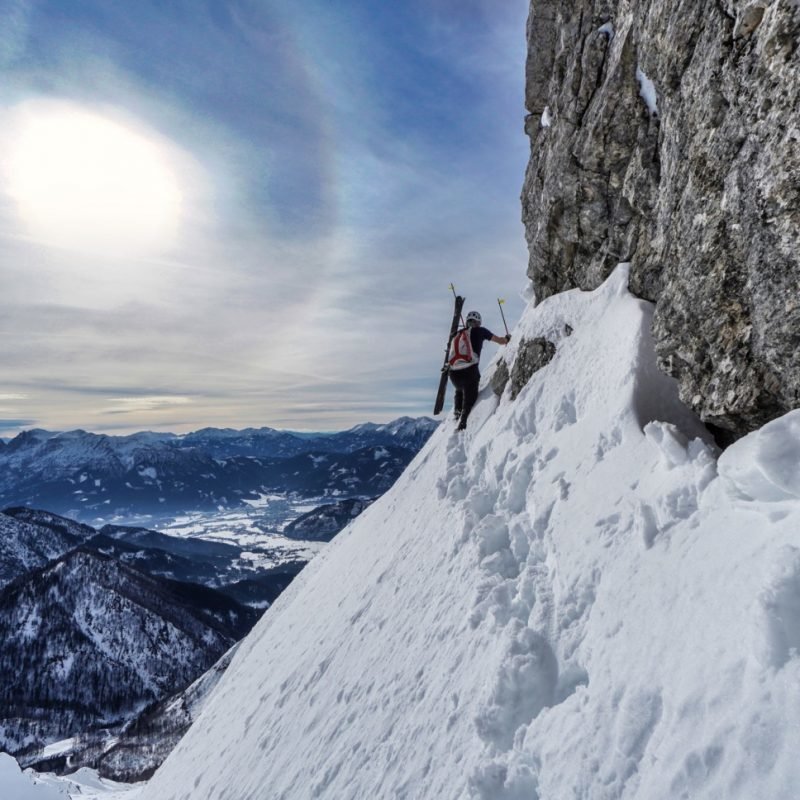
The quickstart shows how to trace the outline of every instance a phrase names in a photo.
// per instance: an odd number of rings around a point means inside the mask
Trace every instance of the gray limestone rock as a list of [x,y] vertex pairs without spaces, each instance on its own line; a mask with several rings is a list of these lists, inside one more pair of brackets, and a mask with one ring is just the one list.
[[527,383],[532,375],[550,362],[555,354],[557,348],[553,343],[542,337],[537,337],[530,340],[522,340],[510,374],[511,386],[511,399],[514,400]]
[[491,383],[494,393],[498,396],[502,396],[507,385],[511,380],[511,399],[515,399],[532,375],[551,361],[556,351],[556,345],[544,338],[538,337],[530,340],[523,339],[520,344],[515,361],[511,370],[505,360],[500,360],[491,379]]
[[706,421],[736,437],[800,404],[800,296],[800,1],[792,0],[620,0],[533,0],[528,24],[527,105],[526,131],[531,139],[531,154],[521,198],[530,258],[528,272],[539,299],[570,288],[594,289],[620,261],[631,261],[631,290],[656,304],[654,335],[661,368],[678,379],[682,397]]
[[504,360],[500,360],[491,378],[491,386],[496,396],[500,397],[504,392],[510,376],[508,365]]

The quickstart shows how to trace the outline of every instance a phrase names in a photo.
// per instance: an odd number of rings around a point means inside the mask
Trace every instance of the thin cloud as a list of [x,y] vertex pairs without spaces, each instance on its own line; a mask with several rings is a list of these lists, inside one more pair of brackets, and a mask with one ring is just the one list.
[[4,433],[10,431],[16,432],[17,429],[34,425],[38,421],[35,419],[29,419],[25,418],[19,419],[12,419],[0,419],[0,430],[4,432]]
[[108,403],[114,404],[112,408],[100,413],[109,414],[130,414],[143,412],[158,411],[178,406],[182,406],[193,402],[192,398],[181,396],[140,396],[134,397],[108,398]]
[[0,10],[0,67],[7,66],[24,54],[27,40],[32,3],[27,0],[8,0]]

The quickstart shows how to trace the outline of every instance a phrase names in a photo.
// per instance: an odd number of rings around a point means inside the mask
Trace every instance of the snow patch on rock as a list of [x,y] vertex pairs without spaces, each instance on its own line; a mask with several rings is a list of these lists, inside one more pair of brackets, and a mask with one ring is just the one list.
[[649,78],[639,66],[636,67],[636,78],[639,83],[640,89],[640,95],[648,109],[651,116],[658,116],[657,95],[654,82]]

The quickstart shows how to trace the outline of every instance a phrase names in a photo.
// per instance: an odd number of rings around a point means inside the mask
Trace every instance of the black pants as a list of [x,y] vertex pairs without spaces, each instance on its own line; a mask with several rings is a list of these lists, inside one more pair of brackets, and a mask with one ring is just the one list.
[[458,370],[449,370],[450,381],[455,388],[454,411],[459,419],[458,429],[465,429],[467,419],[477,399],[480,380],[479,365],[475,364],[467,368]]

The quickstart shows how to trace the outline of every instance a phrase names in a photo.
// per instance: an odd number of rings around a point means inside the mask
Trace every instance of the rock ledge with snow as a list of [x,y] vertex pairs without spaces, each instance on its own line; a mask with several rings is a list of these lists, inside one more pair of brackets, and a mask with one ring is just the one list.
[[794,0],[722,0],[718,2],[629,0],[535,0],[530,9],[526,99],[531,155],[521,200],[530,256],[528,273],[540,299],[572,287],[597,288],[619,261],[632,261],[631,289],[656,304],[654,333],[660,366],[679,380],[681,398],[705,420],[721,429],[720,439],[729,442],[800,405],[800,361],[796,357],[800,324],[800,192],[797,185],[800,172],[800,9]]

